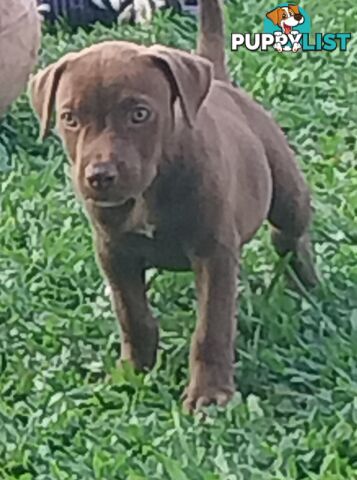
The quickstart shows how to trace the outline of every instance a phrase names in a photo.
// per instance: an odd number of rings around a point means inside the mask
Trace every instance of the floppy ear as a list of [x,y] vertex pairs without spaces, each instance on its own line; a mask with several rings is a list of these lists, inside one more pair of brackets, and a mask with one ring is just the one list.
[[44,139],[48,134],[50,126],[51,116],[54,106],[56,94],[60,79],[63,72],[71,55],[66,55],[66,56],[42,70],[41,70],[31,78],[29,85],[29,92],[32,105],[40,120],[41,125],[40,134],[41,139]]
[[279,13],[280,7],[277,7],[277,8],[267,13],[266,16],[269,19],[276,25],[278,24],[279,17]]
[[299,14],[300,12],[299,13],[299,9],[298,5],[293,4],[289,4],[288,7],[290,9],[295,13],[293,14]]
[[167,77],[170,82],[173,86],[179,98],[184,116],[190,127],[193,127],[198,112],[209,92],[213,77],[213,66],[211,62],[197,55],[159,45],[153,45],[145,50],[142,55],[150,56]]

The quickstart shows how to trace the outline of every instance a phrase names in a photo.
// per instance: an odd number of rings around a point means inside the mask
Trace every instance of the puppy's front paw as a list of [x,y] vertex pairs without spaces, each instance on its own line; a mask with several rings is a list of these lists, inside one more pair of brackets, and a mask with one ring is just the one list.
[[121,347],[121,357],[119,361],[119,364],[124,361],[132,364],[136,371],[147,371],[152,369],[155,365],[159,338],[159,332],[156,325],[150,325],[146,330],[142,327],[143,331],[130,342],[127,340],[123,340]]
[[302,47],[301,47],[300,43],[297,42],[293,44],[292,51],[295,53],[299,51],[299,49],[300,51]]
[[274,49],[281,53],[283,50],[282,45],[280,43],[276,43],[274,46]]
[[233,396],[235,390],[234,386],[233,375],[228,371],[217,365],[206,365],[201,363],[194,367],[190,382],[183,394],[183,405],[184,409],[191,413],[200,410],[203,406],[207,406],[213,404],[223,406],[229,402]]

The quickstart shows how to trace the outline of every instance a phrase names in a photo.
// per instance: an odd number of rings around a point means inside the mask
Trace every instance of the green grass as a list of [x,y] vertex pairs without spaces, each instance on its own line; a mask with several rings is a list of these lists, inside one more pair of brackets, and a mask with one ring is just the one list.
[[[287,287],[279,270],[279,262],[270,244],[266,227],[245,250],[239,309],[236,376],[239,392],[227,409],[210,409],[208,418],[184,416],[179,399],[186,381],[189,338],[195,323],[195,296],[191,274],[162,273],[153,280],[150,295],[154,311],[161,321],[162,333],[159,360],[156,369],[146,377],[114,369],[119,352],[119,334],[102,278],[94,260],[90,228],[70,184],[68,163],[58,140],[53,136],[42,145],[37,141],[38,127],[25,95],[17,101],[7,119],[6,144],[14,151],[0,178],[0,478],[4,480],[92,480],[185,480],[357,480],[357,133],[357,38],[355,33],[346,53],[314,53],[299,55],[242,51],[230,55],[230,66],[236,80],[272,111],[287,133],[313,191],[316,214],[312,235],[316,243],[317,261],[323,279],[320,287],[313,295],[299,296]],[[126,38],[146,43],[159,42],[191,50],[194,44],[194,22],[177,18],[169,22],[158,16],[150,28],[121,28],[109,30],[98,26],[92,31],[72,34],[60,30],[44,35],[41,66],[60,57],[64,53],[106,38]],[[305,1],[303,6],[311,15],[314,32],[353,32],[357,23],[357,6],[353,0]],[[231,5],[227,10],[228,31],[261,31],[264,13],[274,5],[266,2],[249,0]]]

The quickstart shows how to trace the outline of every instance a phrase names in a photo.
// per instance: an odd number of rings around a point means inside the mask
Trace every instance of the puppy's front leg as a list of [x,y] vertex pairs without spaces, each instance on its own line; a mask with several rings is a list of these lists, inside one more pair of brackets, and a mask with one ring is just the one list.
[[142,370],[151,369],[155,363],[159,336],[157,323],[150,311],[146,297],[144,271],[141,264],[137,259],[124,257],[122,255],[118,255],[109,248],[101,246],[98,250],[98,255],[99,259],[110,285],[113,306],[119,321],[121,329],[121,360],[130,361],[137,370]]
[[234,343],[236,327],[235,313],[236,309],[236,285],[238,270],[237,260],[225,249],[219,248],[211,258],[201,259],[196,258],[193,262],[193,268],[196,276],[199,310],[199,320],[192,341],[190,357],[190,382],[184,394],[185,399],[184,406],[190,411],[212,403],[223,405],[229,401],[234,392],[234,380],[233,376],[234,360]]

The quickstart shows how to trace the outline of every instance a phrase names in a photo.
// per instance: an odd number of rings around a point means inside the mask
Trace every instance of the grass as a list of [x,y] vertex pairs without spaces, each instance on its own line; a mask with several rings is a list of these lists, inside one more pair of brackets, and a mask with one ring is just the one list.
[[[245,250],[239,309],[236,376],[239,393],[226,409],[210,409],[206,418],[183,415],[179,399],[187,378],[188,341],[195,324],[195,296],[191,274],[162,273],[154,279],[149,293],[155,314],[159,317],[162,329],[161,348],[157,368],[147,376],[135,376],[131,371],[114,369],[119,352],[119,334],[100,272],[95,264],[90,229],[70,184],[68,163],[58,140],[53,136],[42,145],[37,141],[38,127],[25,94],[16,102],[6,120],[5,142],[13,153],[7,164],[2,163],[0,209],[0,478],[4,480],[93,480],[185,480],[357,480],[357,145],[357,50],[355,33],[347,52],[290,54],[239,52],[230,54],[230,67],[235,79],[271,110],[286,131],[313,191],[316,214],[313,233],[322,281],[316,293],[300,297],[285,285],[265,227]],[[61,28],[43,36],[41,66],[59,58],[64,53],[106,38],[126,38],[145,43],[157,42],[193,49],[195,23],[186,19],[157,17],[151,27],[108,29],[98,26],[89,32],[80,31],[73,34]],[[314,32],[353,32],[357,21],[357,6],[353,0],[322,2],[306,0],[303,6],[311,15]],[[232,3],[227,9],[228,31],[261,32],[264,12],[274,6],[261,0]]]

